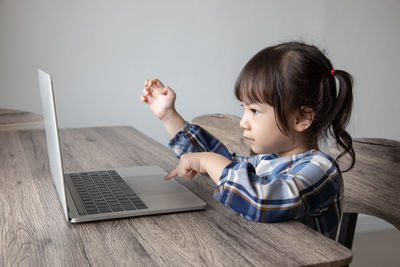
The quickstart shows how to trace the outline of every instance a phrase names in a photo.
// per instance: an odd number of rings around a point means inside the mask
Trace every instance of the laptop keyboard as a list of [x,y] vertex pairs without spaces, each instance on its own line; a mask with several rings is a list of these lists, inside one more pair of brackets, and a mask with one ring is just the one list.
[[[144,203],[115,170],[108,170],[104,171],[100,171],[72,173],[65,174],[67,183],[70,187],[72,182],[74,188],[80,197],[83,205],[76,205],[80,215],[116,212],[127,210],[146,209],[147,207]],[[67,180],[69,176],[70,181]]]

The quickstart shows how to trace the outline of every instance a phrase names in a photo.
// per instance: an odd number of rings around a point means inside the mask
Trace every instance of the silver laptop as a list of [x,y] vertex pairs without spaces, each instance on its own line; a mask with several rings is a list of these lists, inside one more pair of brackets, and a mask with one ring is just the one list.
[[45,127],[49,161],[52,177],[67,220],[74,223],[109,219],[156,214],[204,209],[207,204],[185,187],[174,180],[166,181],[163,178],[167,173],[158,166],[138,166],[122,168],[86,171],[80,171],[69,173],[64,173],[59,138],[54,95],[51,76],[47,73],[39,69],[38,74]]

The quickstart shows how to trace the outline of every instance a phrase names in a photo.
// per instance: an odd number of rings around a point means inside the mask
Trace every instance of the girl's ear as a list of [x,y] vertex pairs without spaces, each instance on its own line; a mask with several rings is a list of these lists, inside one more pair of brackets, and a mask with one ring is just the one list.
[[303,132],[308,129],[311,125],[313,121],[315,114],[313,109],[309,107],[303,106],[293,114],[293,128],[298,132]]

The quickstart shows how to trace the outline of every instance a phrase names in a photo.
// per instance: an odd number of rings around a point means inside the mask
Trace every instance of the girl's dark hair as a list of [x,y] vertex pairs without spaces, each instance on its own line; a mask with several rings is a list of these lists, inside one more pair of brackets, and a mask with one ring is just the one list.
[[[313,122],[306,132],[312,141],[321,136],[327,138],[328,134],[332,135],[341,151],[337,158],[338,159],[348,153],[351,157],[351,164],[347,171],[353,167],[355,162],[355,154],[352,144],[352,139],[345,129],[351,115],[353,96],[352,90],[353,86],[352,76],[344,70],[334,70],[330,61],[317,47],[299,42],[287,42],[261,50],[245,65],[238,78],[235,85],[235,95],[241,102],[258,103],[265,103],[274,107],[277,123],[280,129],[284,134],[289,135],[290,129],[287,119],[288,115],[294,111],[304,112],[302,107],[312,108],[315,114]],[[336,84],[335,76],[338,82],[338,89]]]

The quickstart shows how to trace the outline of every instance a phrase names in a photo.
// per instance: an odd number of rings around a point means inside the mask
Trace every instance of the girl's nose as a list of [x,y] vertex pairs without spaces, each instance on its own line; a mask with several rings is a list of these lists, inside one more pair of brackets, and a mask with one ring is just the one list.
[[245,116],[246,115],[243,115],[240,121],[240,127],[243,129],[248,130],[249,128],[249,124]]

